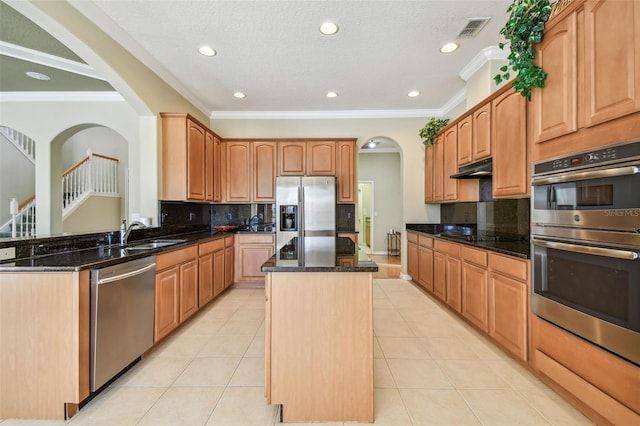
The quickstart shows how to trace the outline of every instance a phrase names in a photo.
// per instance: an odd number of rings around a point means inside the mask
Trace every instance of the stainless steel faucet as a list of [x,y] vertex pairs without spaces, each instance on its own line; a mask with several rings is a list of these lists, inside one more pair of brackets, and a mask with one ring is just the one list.
[[123,245],[127,244],[129,236],[134,226],[137,226],[141,228],[146,228],[146,226],[142,223],[138,221],[133,221],[129,226],[124,233],[121,229],[120,238],[120,244]]
[[258,214],[252,216],[247,223],[249,227],[250,231],[251,230],[253,229],[252,222],[255,219],[257,219],[256,230],[257,231],[261,219],[263,219],[263,215],[262,213],[258,213]]

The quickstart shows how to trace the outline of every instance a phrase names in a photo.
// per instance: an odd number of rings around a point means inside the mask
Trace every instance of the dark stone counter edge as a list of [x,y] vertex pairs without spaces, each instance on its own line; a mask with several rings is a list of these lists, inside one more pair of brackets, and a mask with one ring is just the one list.
[[275,266],[275,256],[262,265],[261,270],[263,272],[378,272],[378,265],[374,263],[361,263],[357,266]]
[[[438,233],[432,233],[425,230],[411,229],[411,225],[407,225],[406,230],[433,238],[439,238],[448,241],[477,248],[524,259],[530,259],[530,245],[524,242],[520,243],[512,243],[506,242],[502,243],[498,242],[474,242],[462,241],[456,238],[449,238],[445,235],[441,235]],[[508,245],[514,245],[516,248],[504,248]],[[419,224],[416,228],[422,228]]]
[[[0,272],[53,272],[76,271],[101,268],[137,259],[185,248],[194,244],[198,244],[223,238],[230,235],[236,235],[236,232],[203,231],[203,232],[163,235],[161,239],[183,239],[187,241],[168,246],[147,250],[126,251],[126,246],[115,245],[82,249],[66,252],[27,258],[4,261],[0,265]],[[137,240],[131,242],[128,246],[139,245],[147,240]],[[263,234],[276,235],[272,232],[251,232],[257,235]],[[106,251],[110,254],[99,254]],[[239,232],[243,234],[249,234],[249,232]]]

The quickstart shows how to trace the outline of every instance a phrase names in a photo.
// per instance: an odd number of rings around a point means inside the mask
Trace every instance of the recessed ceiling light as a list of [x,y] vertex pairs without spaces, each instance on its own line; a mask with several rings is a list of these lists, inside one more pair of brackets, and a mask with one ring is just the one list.
[[374,149],[375,149],[377,144],[374,140],[370,140],[368,143],[368,147]]
[[442,54],[443,53],[450,53],[456,50],[460,46],[456,43],[451,42],[443,45],[440,50]]
[[52,79],[47,75],[37,72],[30,72],[32,71],[24,73],[29,77],[38,80],[44,81],[48,81]]
[[208,46],[201,46],[198,50],[202,55],[212,57],[210,56],[214,56],[218,53],[215,50]]
[[336,98],[338,95],[338,93],[333,91],[331,91],[326,93],[326,97],[331,98]]
[[413,90],[415,91],[410,91],[408,94],[409,97],[416,97],[420,95],[420,93],[421,92]]
[[245,93],[241,92],[235,92],[233,95],[234,97],[239,98],[241,99],[246,97]]
[[320,32],[323,34],[328,35],[332,35],[338,32],[338,27],[335,23],[327,21],[327,22],[322,23],[320,27]]

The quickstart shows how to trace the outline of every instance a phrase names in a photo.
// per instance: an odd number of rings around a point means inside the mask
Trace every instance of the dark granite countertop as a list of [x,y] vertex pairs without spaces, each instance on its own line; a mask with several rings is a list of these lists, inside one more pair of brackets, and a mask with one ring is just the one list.
[[[25,257],[0,262],[0,272],[41,272],[76,271],[100,268],[186,247],[194,244],[226,237],[237,232],[221,232],[204,230],[200,231],[156,236],[152,239],[179,239],[185,241],[176,244],[148,250],[128,250],[127,247],[142,244],[150,239],[143,239],[132,241],[127,245],[123,246],[117,245],[99,244],[94,246],[75,249],[67,249],[57,252],[53,251],[49,254]],[[255,234],[273,234],[273,232],[251,232]],[[46,248],[47,241],[43,240],[40,244]]]
[[300,238],[296,237],[283,246],[275,255],[262,265],[261,270],[265,272],[378,272],[378,266],[366,253],[362,252],[352,240],[346,237],[308,237]]
[[524,259],[530,259],[530,243],[527,237],[502,238],[497,240],[487,239],[474,239],[475,231],[474,227],[468,227],[455,225],[437,224],[406,224],[406,230],[423,234],[429,236],[470,246]]

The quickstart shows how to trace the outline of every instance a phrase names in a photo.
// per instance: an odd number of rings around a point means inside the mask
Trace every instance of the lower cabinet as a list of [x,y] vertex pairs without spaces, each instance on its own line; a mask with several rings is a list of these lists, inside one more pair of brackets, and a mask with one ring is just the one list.
[[487,267],[488,261],[487,256],[487,252],[483,250],[479,250],[463,246],[461,250],[462,260],[462,313],[464,317],[485,332],[488,332],[488,301],[487,297],[488,275]]
[[412,232],[407,232],[407,272],[411,277],[414,281],[419,282],[418,273],[418,235]]
[[224,274],[224,289],[228,288],[234,281],[234,237],[233,235],[225,237],[224,261],[225,263]]
[[435,250],[433,260],[434,281],[433,291],[434,295],[441,299],[441,300],[445,300],[446,294],[446,254]]
[[529,300],[529,262],[525,260],[489,253],[489,334],[505,348],[520,358],[526,361],[528,357],[528,327],[527,323]]
[[224,290],[225,266],[224,260],[225,250],[225,239],[219,239],[203,243],[198,245],[199,257],[199,301],[198,306],[201,307],[209,302]]
[[434,294],[448,304],[459,313],[462,309],[461,294],[461,274],[460,245],[453,243],[437,239],[434,242],[435,255],[434,253]]
[[260,281],[264,280],[264,274],[261,270],[262,264],[270,258],[274,254],[275,246],[275,234],[237,234],[235,244],[235,282],[246,281]]
[[433,292],[434,286],[433,253],[433,239],[431,238],[420,235],[418,238],[418,283],[428,290]]
[[160,254],[156,256],[156,283],[154,341],[158,341],[170,333],[183,321],[197,311],[198,305],[198,250],[196,245],[187,248]]

